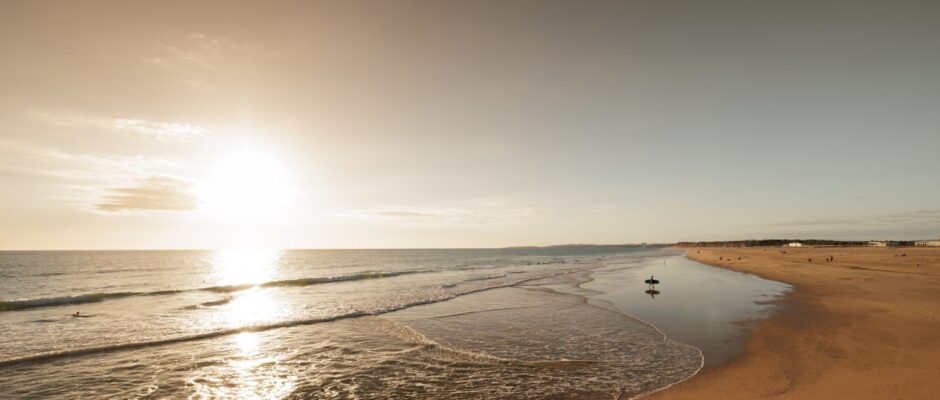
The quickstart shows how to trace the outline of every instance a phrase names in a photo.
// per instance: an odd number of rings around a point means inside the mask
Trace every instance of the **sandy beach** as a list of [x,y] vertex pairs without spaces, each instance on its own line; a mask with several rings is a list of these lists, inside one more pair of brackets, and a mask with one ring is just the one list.
[[940,249],[922,248],[868,248],[820,247],[816,248],[686,248],[689,258],[712,265],[749,273],[794,285],[797,290],[784,298],[781,310],[772,318],[759,323],[752,337],[747,340],[743,355],[727,365],[704,371],[693,379],[649,397],[655,399],[745,399],[767,398],[798,399],[935,399],[940,389],[940,323]]

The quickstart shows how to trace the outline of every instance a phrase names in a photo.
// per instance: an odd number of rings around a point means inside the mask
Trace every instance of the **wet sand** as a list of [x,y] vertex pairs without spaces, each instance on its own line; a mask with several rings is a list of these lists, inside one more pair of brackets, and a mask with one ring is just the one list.
[[[701,262],[792,284],[797,288],[782,301],[783,307],[774,318],[760,322],[754,334],[746,343],[742,356],[728,365],[704,371],[692,379],[649,397],[655,399],[754,399],[758,398],[805,399],[932,399],[940,392],[940,295],[940,249],[922,248],[864,248],[822,247],[815,248],[687,248],[688,257]],[[825,262],[827,256],[834,256],[834,262]]]
[[[757,321],[768,318],[776,308],[774,301],[782,298],[792,287],[782,283],[707,265],[688,259],[683,252],[677,252],[675,256],[647,259],[643,263],[620,265],[612,262],[608,267],[592,271],[591,281],[580,286],[585,289],[596,290],[602,293],[587,295],[591,302],[607,302],[620,312],[653,325],[670,339],[697,347],[704,354],[704,368],[709,369],[736,359]],[[643,281],[652,275],[658,277],[667,283],[657,287],[654,295]]]

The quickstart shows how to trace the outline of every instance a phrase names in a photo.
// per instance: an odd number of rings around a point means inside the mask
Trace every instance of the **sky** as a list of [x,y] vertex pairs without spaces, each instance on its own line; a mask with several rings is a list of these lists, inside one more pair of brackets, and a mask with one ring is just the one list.
[[626,243],[759,238],[917,239],[940,237],[940,1],[795,1],[356,1],[246,2],[10,1],[0,5],[0,249],[325,248],[491,247],[575,243]]

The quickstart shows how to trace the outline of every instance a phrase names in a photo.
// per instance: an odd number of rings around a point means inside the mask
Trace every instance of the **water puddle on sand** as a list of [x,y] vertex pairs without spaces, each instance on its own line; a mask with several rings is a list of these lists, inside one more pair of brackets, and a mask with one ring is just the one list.
[[[602,306],[609,306],[654,325],[672,339],[699,347],[705,356],[706,368],[727,362],[739,353],[744,340],[757,320],[765,318],[776,308],[775,301],[793,289],[790,285],[761,278],[757,276],[710,266],[691,260],[682,255],[647,259],[639,265],[614,263],[592,272],[593,280],[579,286],[594,293],[588,295],[591,301]],[[654,275],[660,282],[655,288],[656,293],[649,293],[650,287],[643,281]]]

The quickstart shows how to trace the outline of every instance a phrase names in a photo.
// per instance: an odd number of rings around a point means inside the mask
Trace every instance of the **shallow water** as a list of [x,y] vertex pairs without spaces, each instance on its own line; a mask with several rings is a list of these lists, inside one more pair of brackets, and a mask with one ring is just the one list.
[[[682,255],[645,260],[641,265],[612,263],[607,267],[595,270],[592,275],[597,279],[581,287],[598,291],[590,298],[612,303],[619,310],[648,322],[655,326],[671,338],[700,348],[705,355],[706,366],[714,366],[728,361],[739,353],[743,340],[755,321],[768,316],[776,308],[774,303],[793,288],[789,285],[752,275],[706,265],[689,259]],[[642,281],[653,276],[662,283],[655,286],[656,293],[648,293],[650,287]]]
[[[576,393],[628,398],[689,378],[703,365],[699,348],[664,336],[657,328],[626,315],[617,305],[634,302],[615,291],[650,264],[678,254],[667,249],[586,247],[545,249],[235,252],[146,252],[0,253],[1,299],[8,307],[0,313],[0,394],[15,398],[25,397],[356,398],[567,398]],[[89,318],[68,317],[78,306]]]

